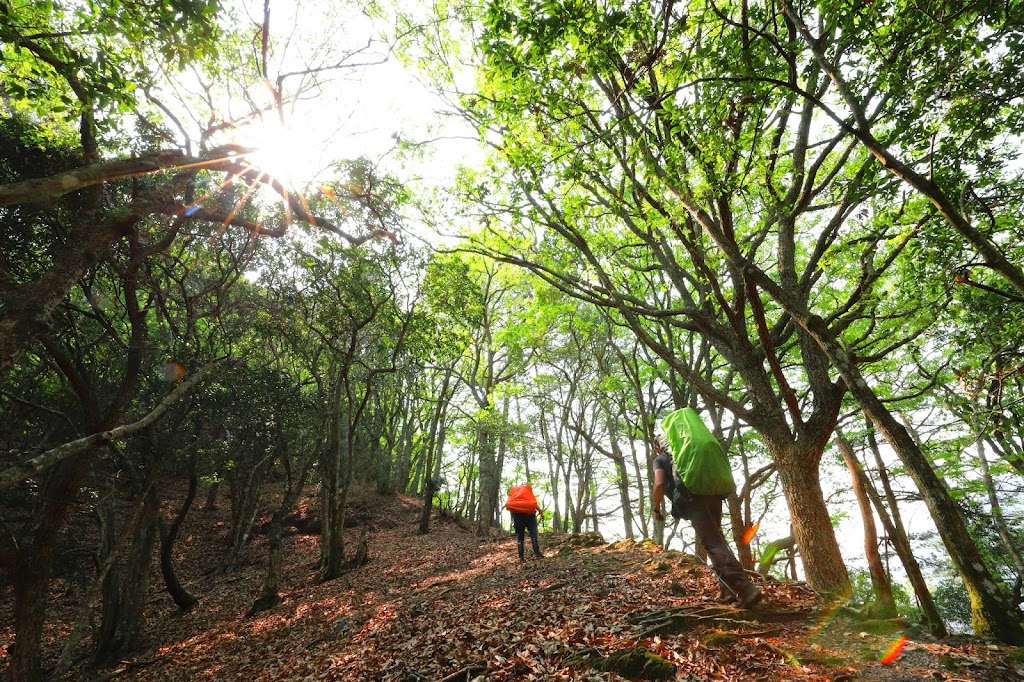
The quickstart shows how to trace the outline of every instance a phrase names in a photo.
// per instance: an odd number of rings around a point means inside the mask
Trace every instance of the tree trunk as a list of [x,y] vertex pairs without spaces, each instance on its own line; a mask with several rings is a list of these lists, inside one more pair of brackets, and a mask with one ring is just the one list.
[[424,470],[428,465],[427,461],[428,455],[427,449],[430,444],[422,444],[419,453],[414,453],[411,457],[410,465],[412,470],[412,477],[411,482],[407,488],[407,492],[413,495],[418,495],[422,493],[424,486]]
[[[102,622],[97,639],[94,660],[99,663],[108,661],[133,647],[142,625],[156,540],[156,531],[159,503],[156,487],[151,485],[144,494],[143,506],[131,546],[123,554],[124,563],[123,571],[110,570],[104,583]],[[115,514],[108,521],[108,527],[113,531],[119,515]],[[107,551],[115,551],[115,546],[108,546]]]
[[190,457],[190,468],[188,492],[182,506],[168,528],[160,517],[161,544],[160,561],[161,570],[167,591],[179,608],[186,611],[197,603],[198,599],[189,593],[180,583],[175,572],[173,562],[173,549],[179,531],[195,499],[198,485],[198,477],[194,462],[194,458]]
[[984,561],[968,531],[957,505],[917,444],[870,388],[856,365],[851,361],[845,350],[836,343],[820,318],[806,317],[800,321],[815,336],[868,416],[896,452],[920,491],[946,548],[963,581],[971,600],[972,622],[976,636],[992,636],[1003,643],[1017,646],[1024,645],[1024,634],[1019,615],[1013,613],[1009,603]]
[[633,513],[630,497],[630,492],[631,484],[623,456],[616,444],[614,447],[618,453],[618,457],[614,460],[616,475],[624,526],[624,537],[629,540],[635,540],[634,528]]
[[745,514],[743,501],[736,495],[729,495],[726,501],[728,506],[731,531],[737,550],[737,558],[745,570],[754,570],[754,560],[750,544],[746,537],[746,529],[751,525],[751,519]]
[[864,473],[850,443],[841,435],[837,433],[835,441],[851,475],[852,488],[858,503],[864,527],[864,547],[875,600],[870,609],[871,617],[885,619],[894,618],[897,613],[890,580],[878,550],[878,538],[870,501],[867,493]]
[[343,441],[342,432],[343,380],[340,372],[336,369],[326,418],[328,434],[321,455],[320,467],[321,485],[321,539],[319,572],[321,580],[330,580],[340,575],[343,561],[343,527],[341,493],[341,468]]
[[397,442],[394,448],[396,462],[394,486],[395,490],[406,495],[409,489],[410,473],[412,462],[412,427],[413,421],[409,412],[411,408],[407,405],[408,399],[403,396],[402,401],[405,415],[403,419]]
[[[866,489],[908,577],[922,612],[922,618],[932,635],[938,638],[948,637],[948,633],[925,580],[919,564],[914,556],[910,543],[897,513],[892,519],[886,511],[886,507],[869,479],[866,483]],[[889,505],[895,505],[895,498],[889,493]]]
[[10,576],[14,591],[14,619],[15,641],[9,652],[10,658],[9,677],[14,682],[37,682],[42,680],[41,659],[41,640],[49,596],[49,584],[52,573],[54,546],[78,487],[78,483],[88,466],[89,452],[61,462],[54,467],[42,487],[42,508],[38,516],[39,520],[30,542],[23,545],[19,553],[17,564]]
[[429,532],[429,523],[432,510],[433,500],[436,493],[434,483],[437,476],[434,469],[439,469],[443,449],[444,433],[444,423],[447,412],[448,398],[448,390],[453,369],[450,367],[446,369],[436,408],[431,422],[427,445],[428,450],[427,469],[428,483],[420,523],[418,530],[419,534],[425,534]]
[[842,557],[820,485],[819,472],[820,453],[802,452],[793,447],[776,451],[774,459],[789,510],[793,533],[798,547],[808,583],[817,591],[844,597],[848,596],[852,590],[848,572]]
[[279,590],[282,559],[282,546],[284,521],[290,510],[290,506],[286,508],[284,502],[280,507],[274,512],[268,526],[268,538],[267,542],[268,552],[267,570],[259,595],[246,614],[248,618],[272,608],[281,602]]
[[[417,533],[423,535],[429,533],[429,528],[435,492],[435,477],[433,476],[435,439],[437,435],[438,422],[440,421],[440,416],[435,410],[435,415],[432,421],[430,433],[427,440],[425,456],[426,480],[426,489],[424,493],[423,506]],[[440,401],[437,406],[440,410]]]
[[1010,558],[1018,577],[1018,584],[1024,573],[1024,560],[1011,534],[1004,517],[989,468],[982,441],[978,439],[977,446],[978,459],[986,489],[988,493],[993,522],[1006,551]]
[[[927,459],[902,425],[898,422],[868,385],[861,371],[821,318],[812,314],[766,275],[750,263],[718,233],[714,238],[731,262],[742,265],[745,273],[756,275],[757,283],[769,293],[796,322],[807,331],[822,349],[864,411],[894,449],[916,484],[971,598],[974,629],[978,636],[992,636],[1005,644],[1024,645],[1024,634],[1019,615],[1013,613],[1005,596],[987,567],[970,535],[955,503]],[[702,221],[703,225],[715,228],[709,221]]]
[[553,455],[550,443],[547,415],[546,411],[542,409],[538,418],[542,442],[544,443],[548,466],[548,476],[551,486],[552,503],[551,516],[552,527],[556,532],[561,529],[562,516],[559,499],[559,480],[556,459]]
[[495,435],[488,426],[484,426],[480,429],[478,437],[479,457],[479,505],[477,521],[477,536],[488,536],[495,516],[500,480],[497,468]]
[[211,483],[208,489],[203,508],[203,511],[211,512],[216,510],[217,499],[223,474],[223,472],[219,470],[215,473],[216,479]]
[[874,434],[873,425],[868,421],[867,441],[873,454],[881,484],[891,513],[887,513],[885,505],[869,479],[866,482],[866,489],[907,574],[922,612],[923,618],[933,636],[946,637],[948,633],[914,554],[901,517],[897,500],[891,486],[885,464],[882,459]]
[[281,573],[284,523],[289,513],[293,510],[305,487],[312,457],[306,453],[301,456],[298,471],[293,479],[288,444],[279,430],[277,450],[278,456],[286,472],[286,481],[280,504],[274,512],[268,525],[268,557],[267,570],[260,594],[246,615],[251,616],[280,604],[279,592]]
[[236,468],[230,477],[232,497],[232,512],[229,549],[221,569],[222,573],[227,574],[234,570],[239,557],[248,544],[251,537],[253,526],[260,510],[262,484],[273,465],[273,455],[266,455],[252,466],[246,473]]

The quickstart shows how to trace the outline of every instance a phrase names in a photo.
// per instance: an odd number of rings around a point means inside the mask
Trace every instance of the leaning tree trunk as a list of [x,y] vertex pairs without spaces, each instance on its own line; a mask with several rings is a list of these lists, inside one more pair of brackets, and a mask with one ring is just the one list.
[[899,423],[868,385],[859,368],[832,336],[822,320],[818,317],[804,316],[797,321],[808,330],[822,347],[867,415],[897,453],[919,490],[954,565],[963,581],[971,600],[972,623],[976,636],[991,636],[1004,643],[1019,646],[1024,644],[1024,634],[1019,615],[1015,614],[993,575],[984,562],[976,544],[970,535],[958,508],[944,484],[905,427]]
[[173,558],[173,552],[178,533],[196,497],[198,485],[198,477],[195,465],[194,457],[190,457],[189,483],[186,498],[170,526],[166,525],[161,517],[159,521],[161,543],[160,558],[161,571],[167,591],[177,606],[184,611],[198,603],[198,598],[190,594],[181,584],[174,569]]
[[1018,586],[1024,573],[1024,560],[1011,534],[1003,514],[990,471],[983,444],[979,438],[977,445],[978,459],[986,489],[988,493],[993,521],[1005,550],[1009,556],[1018,576],[1017,580]]
[[[715,239],[728,259],[735,264],[741,264],[745,273],[751,275],[814,340],[824,352],[866,414],[897,453],[919,490],[954,565],[963,580],[971,600],[974,631],[980,636],[992,636],[1005,644],[1024,645],[1024,631],[1018,614],[1014,614],[1008,601],[981,557],[955,502],[923,453],[908,432],[895,418],[869,386],[860,369],[821,318],[811,314],[804,306],[752,264],[747,263],[742,254],[716,233]],[[709,221],[703,220],[702,225],[714,227]]]
[[949,635],[913,551],[900,517],[896,499],[889,485],[886,473],[876,449],[875,453],[882,482],[892,514],[887,513],[885,505],[870,480],[866,480],[866,489],[909,579],[922,612],[923,619],[933,636],[941,639]]
[[852,486],[863,521],[865,554],[868,564],[875,600],[870,609],[871,617],[886,619],[895,617],[897,613],[890,580],[878,551],[878,538],[870,501],[868,497],[865,475],[849,441],[841,435],[837,434],[835,441],[851,475]]

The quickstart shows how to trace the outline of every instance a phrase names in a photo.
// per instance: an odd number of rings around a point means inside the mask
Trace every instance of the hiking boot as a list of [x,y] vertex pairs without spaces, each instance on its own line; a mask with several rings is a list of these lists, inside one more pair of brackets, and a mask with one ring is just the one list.
[[737,608],[744,609],[752,609],[762,600],[763,596],[760,590],[752,583],[747,582],[739,591],[739,594],[734,604]]

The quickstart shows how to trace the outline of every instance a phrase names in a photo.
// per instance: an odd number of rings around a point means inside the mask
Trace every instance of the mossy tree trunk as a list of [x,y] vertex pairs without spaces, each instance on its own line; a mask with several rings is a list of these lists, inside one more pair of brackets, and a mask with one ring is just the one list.
[[871,503],[868,495],[864,472],[848,440],[838,433],[835,440],[851,476],[852,486],[861,516],[864,529],[864,547],[875,600],[871,607],[872,617],[886,619],[894,617],[897,613],[890,580],[878,550],[878,538]]

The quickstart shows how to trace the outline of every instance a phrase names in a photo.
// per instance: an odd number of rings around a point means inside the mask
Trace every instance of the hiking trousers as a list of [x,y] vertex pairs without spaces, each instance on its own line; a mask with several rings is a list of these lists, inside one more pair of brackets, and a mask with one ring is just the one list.
[[539,544],[537,518],[536,513],[529,514],[518,512],[511,512],[513,526],[517,536],[518,550],[518,558],[523,561],[524,557],[525,531],[529,530],[532,548],[535,557],[542,556]]
[[721,528],[724,501],[721,496],[705,495],[693,495],[693,501],[688,505],[689,519],[697,539],[706,551],[715,572],[722,583],[736,595],[740,595],[749,590],[750,581],[726,540]]

